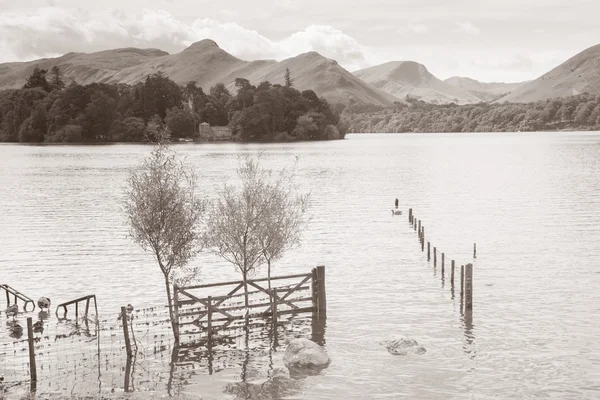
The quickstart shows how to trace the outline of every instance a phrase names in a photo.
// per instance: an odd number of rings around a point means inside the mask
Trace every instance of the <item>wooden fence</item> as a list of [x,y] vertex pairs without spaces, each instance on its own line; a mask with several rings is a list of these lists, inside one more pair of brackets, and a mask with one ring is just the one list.
[[[469,263],[461,266],[460,281],[460,299],[461,313],[463,309],[467,317],[472,317],[473,301],[473,264]],[[408,214],[408,220],[411,227],[417,232],[422,253],[425,251],[425,227],[421,220],[416,218],[411,207]],[[438,264],[438,248],[433,246],[427,240],[427,261],[432,262],[432,246],[433,248],[433,264],[435,268]],[[454,299],[455,283],[455,260],[451,260],[450,269],[450,286],[452,297]],[[446,263],[446,257],[445,253],[441,252],[441,267],[442,279],[444,279]],[[473,259],[477,257],[475,242],[473,248]]]
[[[269,280],[265,278],[246,280],[246,287],[243,280],[182,287],[176,286],[174,295],[175,301],[174,313],[180,333],[210,342],[212,337],[229,329],[236,329],[242,321],[246,326],[250,319],[270,317],[275,325],[280,315],[311,312],[318,318],[326,318],[325,266],[317,266],[310,273],[271,277],[269,286]],[[219,293],[227,289],[225,296]],[[246,304],[246,294],[249,299]]]

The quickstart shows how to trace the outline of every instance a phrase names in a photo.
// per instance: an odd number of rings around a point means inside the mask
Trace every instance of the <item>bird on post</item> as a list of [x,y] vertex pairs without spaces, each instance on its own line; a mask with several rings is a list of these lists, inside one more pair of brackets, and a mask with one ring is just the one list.
[[51,301],[49,298],[45,297],[40,297],[37,302],[38,306],[41,310],[48,309],[49,309],[51,305]]

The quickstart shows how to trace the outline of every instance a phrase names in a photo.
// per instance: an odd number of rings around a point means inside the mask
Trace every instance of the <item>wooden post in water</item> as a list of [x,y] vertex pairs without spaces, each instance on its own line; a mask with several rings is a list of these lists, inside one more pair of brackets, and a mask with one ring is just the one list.
[[173,304],[173,316],[175,320],[175,343],[179,343],[180,329],[179,331],[180,324],[179,326],[180,321],[179,316],[179,288],[177,284],[174,284],[174,291],[173,295],[174,299]]
[[32,318],[28,316],[27,321],[29,355],[30,377],[30,390],[33,394],[37,389],[37,373],[35,356],[34,337]]
[[464,295],[464,282],[465,266],[463,265],[461,265],[461,293],[460,291],[461,297]]
[[408,217],[409,223],[412,223],[412,208],[410,208],[409,211],[409,215]]
[[421,220],[418,220],[418,227],[419,237],[421,237]]
[[129,335],[128,324],[127,320],[128,316],[126,312],[126,307],[122,306],[124,307],[121,307],[121,316],[123,324],[123,330],[126,348],[127,357],[130,358],[132,357],[132,353],[130,340]]
[[317,269],[313,267],[312,272],[311,290],[312,294],[312,305],[313,313],[317,313],[318,309],[318,286],[317,281],[318,283]]
[[421,248],[423,252],[424,250],[424,246],[425,240],[424,242],[425,234],[425,229],[423,226],[421,229],[421,235],[420,239],[421,243]]
[[427,261],[430,261],[431,257],[431,250],[430,243],[428,240],[427,245]]
[[455,260],[452,260],[451,263],[451,286],[454,286],[454,278],[455,264]]
[[442,271],[442,275],[444,275],[445,259],[445,253],[442,253],[442,260],[441,265]]
[[473,285],[472,279],[473,269],[473,264],[467,264],[465,270],[465,310],[471,313],[473,304],[472,305]]
[[476,258],[476,243],[474,243],[473,258]]
[[438,265],[437,264],[437,251],[436,247],[433,248],[434,262],[434,266]]
[[273,289],[272,292],[273,299],[272,306],[272,321],[275,333],[277,329],[277,289]]
[[212,343],[212,296],[208,296],[207,299],[207,343],[209,347],[209,350]]
[[316,271],[317,269],[317,301],[318,305],[317,307],[318,313],[320,317],[326,317],[326,299],[325,276],[325,266],[317,266]]

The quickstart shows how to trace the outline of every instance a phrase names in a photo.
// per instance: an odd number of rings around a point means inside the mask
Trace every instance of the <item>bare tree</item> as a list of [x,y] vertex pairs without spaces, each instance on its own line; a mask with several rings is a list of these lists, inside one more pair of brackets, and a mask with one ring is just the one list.
[[207,234],[207,242],[216,254],[236,267],[242,273],[244,288],[246,310],[249,306],[247,279],[249,274],[253,272],[260,265],[263,252],[257,236],[261,229],[261,225],[267,211],[268,200],[262,198],[265,193],[264,180],[260,176],[261,171],[257,161],[247,157],[241,163],[237,173],[241,181],[240,187],[225,184],[218,198],[208,219]]
[[179,160],[175,152],[163,144],[158,144],[149,157],[145,159],[137,170],[130,172],[124,207],[130,230],[130,237],[145,250],[153,253],[164,278],[172,328],[177,343],[180,339],[173,307],[172,286],[176,277],[175,272],[184,268],[189,261],[201,250],[201,241],[200,224],[207,204],[196,195],[197,177],[194,171]]
[[[309,220],[306,213],[309,206],[310,193],[300,193],[294,182],[295,178],[295,165],[291,171],[284,169],[280,171],[276,179],[266,184],[264,198],[268,201],[267,210],[262,222],[258,237],[263,257],[267,264],[268,287],[271,294],[271,268],[272,262],[279,260],[286,251],[299,245],[302,232]],[[269,177],[271,173],[263,172],[260,176]]]
[[248,276],[266,262],[268,264],[269,290],[271,286],[270,279],[271,263],[280,258],[286,250],[298,244],[300,240],[300,235],[306,221],[305,214],[308,204],[308,194],[298,195],[293,182],[295,174],[284,169],[274,176],[273,171],[261,167],[258,160],[248,157],[242,160],[237,172],[241,182],[239,187],[227,185],[221,190],[220,195],[209,218],[208,229],[208,240],[214,252],[236,267],[242,273],[245,296],[245,306],[248,307]]

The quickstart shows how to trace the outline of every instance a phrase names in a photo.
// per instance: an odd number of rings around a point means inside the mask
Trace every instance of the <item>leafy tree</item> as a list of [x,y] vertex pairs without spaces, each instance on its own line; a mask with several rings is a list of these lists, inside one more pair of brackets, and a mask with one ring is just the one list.
[[39,103],[32,114],[22,124],[19,133],[19,142],[44,142],[44,137],[47,131],[47,118],[46,105],[42,103]]
[[291,75],[289,68],[286,68],[285,74],[284,76],[285,86],[288,87],[292,87],[293,85],[293,81],[294,81]]
[[82,132],[83,130],[81,126],[74,124],[69,124],[62,127],[51,135],[46,135],[45,140],[47,142],[55,142],[59,143],[64,142],[70,142],[74,143],[82,141]]
[[38,68],[36,65],[31,75],[27,79],[26,83],[23,88],[25,89],[40,88],[47,92],[51,92],[51,87],[47,80],[46,81],[46,76],[47,70]]
[[79,124],[83,129],[83,141],[104,141],[109,139],[109,132],[116,115],[117,110],[116,108],[117,104],[115,100],[102,92],[98,91],[92,95],[90,101],[77,119]]
[[62,90],[65,86],[65,85],[62,79],[62,74],[59,67],[57,66],[53,66],[51,70],[51,78],[49,83],[50,83],[52,89],[55,90]]
[[220,121],[220,116],[219,112],[215,106],[212,102],[207,102],[202,112],[201,116],[201,120],[215,126],[220,125],[221,119]]
[[194,120],[192,115],[189,110],[184,109],[176,107],[174,107],[168,110],[165,120],[166,125],[174,138],[180,138],[189,137],[193,135],[194,131]]
[[177,154],[164,144],[159,144],[137,169],[130,173],[124,206],[132,240],[141,246],[144,251],[150,251],[154,256],[163,276],[169,309],[171,324],[176,343],[179,342],[178,322],[174,314],[172,288],[177,279],[176,272],[184,268],[201,249],[201,234],[199,230],[207,203],[196,195],[197,179],[194,170],[179,160]]

